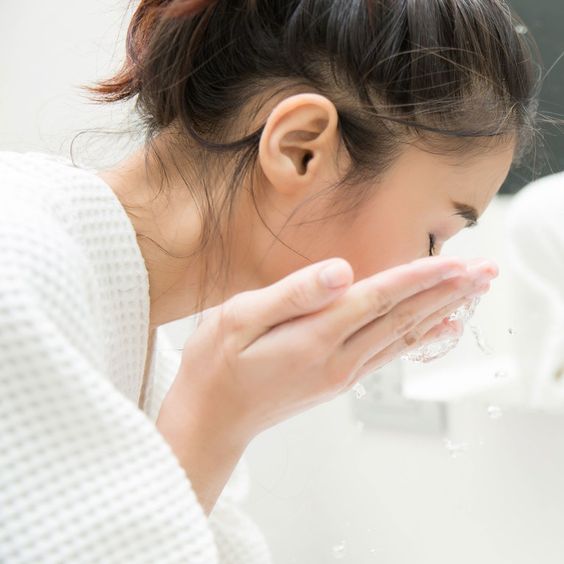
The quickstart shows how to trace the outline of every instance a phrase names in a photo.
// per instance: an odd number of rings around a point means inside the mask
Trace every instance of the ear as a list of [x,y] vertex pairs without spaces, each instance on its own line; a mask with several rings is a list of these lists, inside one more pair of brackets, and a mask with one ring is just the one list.
[[277,105],[270,114],[263,130],[259,145],[259,160],[263,173],[271,184],[278,192],[290,196],[303,194],[305,188],[311,190],[336,180],[337,170],[337,151],[339,146],[338,115],[334,104],[324,96],[308,93],[288,97]]

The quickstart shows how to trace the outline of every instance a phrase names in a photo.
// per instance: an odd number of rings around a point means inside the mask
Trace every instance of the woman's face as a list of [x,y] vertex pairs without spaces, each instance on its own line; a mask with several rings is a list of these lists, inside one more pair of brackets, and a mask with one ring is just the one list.
[[[463,164],[454,164],[453,161],[411,146],[401,156],[385,175],[380,183],[373,187],[373,194],[361,207],[357,216],[348,221],[336,222],[323,243],[311,233],[310,253],[343,256],[351,262],[358,279],[387,268],[433,254],[440,254],[443,244],[463,229],[472,226],[483,213],[503,183],[509,171],[513,158],[513,147],[499,148],[494,152],[476,157]],[[307,240],[302,233],[301,245],[307,246]]]
[[[442,245],[457,233],[474,222],[484,211],[505,180],[514,158],[514,143],[500,144],[464,155],[440,155],[409,144],[382,176],[367,187],[367,196],[355,211],[338,215],[327,195],[327,188],[342,178],[350,162],[341,142],[336,107],[325,97],[314,94],[299,94],[285,99],[270,111],[259,147],[259,173],[255,181],[255,197],[238,211],[234,233],[238,234],[234,257],[243,286],[252,280],[255,287],[267,285],[308,264],[332,257],[342,257],[349,261],[358,280],[390,267],[440,252]],[[352,187],[339,187],[339,193],[345,204],[350,198],[347,193]]]
[[[296,194],[291,189],[283,194],[271,189],[270,196],[263,199],[260,208],[262,217],[281,241],[276,240],[260,222],[255,225],[254,236],[247,247],[262,284],[268,284],[312,262],[338,256],[348,260],[355,271],[355,280],[359,280],[382,270],[432,254],[439,254],[444,243],[463,229],[472,225],[480,217],[502,185],[510,169],[515,148],[508,144],[469,158],[464,162],[425,151],[410,145],[376,184],[371,186],[367,197],[354,213],[336,215],[321,197],[315,198],[300,209],[284,228],[284,223],[294,207],[287,202]],[[343,198],[347,198],[347,187],[340,188]],[[316,191],[306,191],[309,197]]]
[[[437,255],[446,241],[468,225],[472,214],[481,215],[506,178],[513,158],[513,145],[507,144],[466,159],[440,156],[409,145],[380,178],[366,186],[367,197],[353,212],[339,213],[328,199],[327,190],[342,178],[349,166],[348,156],[341,143],[336,109],[327,98],[312,94],[299,94],[285,99],[263,116],[257,116],[257,125],[266,122],[261,138],[253,194],[245,185],[239,192],[240,197],[234,210],[229,237],[229,269],[225,288],[215,284],[221,278],[215,274],[206,282],[207,308],[220,303],[235,293],[268,285],[311,263],[333,257],[343,257],[351,263],[357,281],[387,268],[429,255],[433,237]],[[200,215],[182,176],[177,178],[171,173],[171,191],[155,200],[153,176],[147,174],[144,152],[140,151],[115,171],[106,172],[101,176],[116,192],[121,201],[142,211],[130,217],[136,230],[169,251],[166,255],[141,238],[140,243],[150,276],[152,321],[157,325],[192,314],[194,306],[194,288],[198,287],[203,267],[192,256],[200,237]],[[345,205],[351,201],[348,192],[352,187],[339,187],[337,193]],[[212,176],[219,183],[230,176],[223,168]]]

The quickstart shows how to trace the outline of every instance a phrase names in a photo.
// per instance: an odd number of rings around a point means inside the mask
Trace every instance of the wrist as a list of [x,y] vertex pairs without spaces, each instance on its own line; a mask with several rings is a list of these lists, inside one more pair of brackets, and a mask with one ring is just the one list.
[[252,434],[239,422],[233,419],[228,409],[223,412],[217,406],[212,409],[201,402],[196,405],[188,405],[183,399],[190,396],[174,394],[172,388],[164,400],[156,422],[156,427],[171,447],[191,483],[193,489],[206,514],[210,513],[232,472],[252,438]]

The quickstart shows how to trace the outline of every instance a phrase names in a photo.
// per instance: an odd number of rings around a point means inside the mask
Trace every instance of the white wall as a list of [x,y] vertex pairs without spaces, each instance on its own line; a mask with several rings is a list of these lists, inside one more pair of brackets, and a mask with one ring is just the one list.
[[[69,155],[70,143],[77,132],[86,129],[103,128],[120,129],[127,126],[127,112],[131,104],[113,107],[96,105],[80,91],[80,85],[93,82],[97,79],[106,78],[120,65],[124,50],[124,42],[115,40],[127,31],[127,0],[50,0],[46,2],[33,0],[0,0],[0,150],[41,150]],[[107,144],[101,152],[106,160],[116,159],[115,136],[96,137],[92,132],[77,141],[87,153],[82,154],[82,159],[93,158],[94,145],[99,142]]]

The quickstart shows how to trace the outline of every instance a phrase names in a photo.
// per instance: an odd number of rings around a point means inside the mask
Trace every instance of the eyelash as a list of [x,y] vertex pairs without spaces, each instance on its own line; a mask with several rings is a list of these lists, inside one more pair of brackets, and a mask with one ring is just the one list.
[[429,256],[434,256],[436,242],[436,238],[435,235],[430,233],[429,236]]

